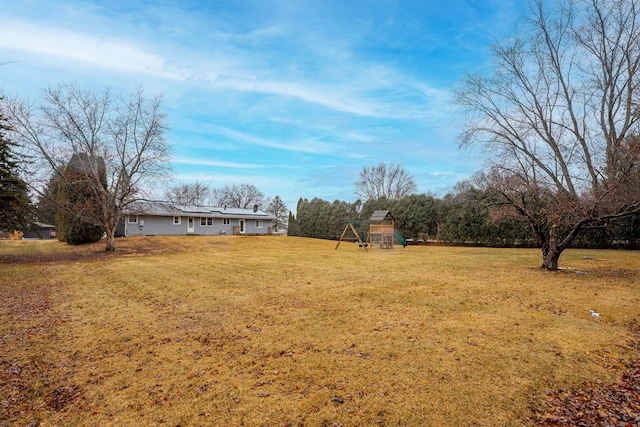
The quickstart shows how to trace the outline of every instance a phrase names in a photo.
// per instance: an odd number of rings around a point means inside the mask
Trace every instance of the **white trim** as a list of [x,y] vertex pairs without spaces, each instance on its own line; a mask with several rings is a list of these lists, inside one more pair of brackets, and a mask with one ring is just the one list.
[[174,216],[173,219],[173,225],[180,225],[181,223],[181,216]]
[[239,222],[240,234],[245,234],[246,232],[246,220],[244,219],[239,219]]
[[194,233],[195,231],[195,218],[193,217],[188,217],[187,232],[188,233]]
[[138,215],[128,215],[127,218],[127,223],[132,224],[137,224],[138,222]]

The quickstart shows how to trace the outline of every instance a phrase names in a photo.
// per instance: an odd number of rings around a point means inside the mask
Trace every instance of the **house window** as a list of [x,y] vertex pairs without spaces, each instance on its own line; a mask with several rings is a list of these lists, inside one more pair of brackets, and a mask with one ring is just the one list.
[[230,218],[223,218],[223,225],[230,225]]
[[256,220],[256,228],[263,228],[263,220]]
[[200,223],[201,226],[212,226],[213,224],[213,218],[206,218],[202,217]]
[[181,223],[181,217],[179,216],[174,216],[173,219],[173,224],[176,225],[180,225]]
[[130,223],[134,224],[138,223],[138,216],[134,215],[129,215],[128,218],[127,222]]

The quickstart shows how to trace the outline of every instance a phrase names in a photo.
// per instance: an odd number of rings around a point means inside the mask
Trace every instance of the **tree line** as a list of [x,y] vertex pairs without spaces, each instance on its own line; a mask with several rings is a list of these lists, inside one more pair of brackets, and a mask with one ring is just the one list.
[[[325,239],[338,239],[347,223],[352,223],[363,240],[367,237],[370,216],[377,210],[389,210],[395,219],[395,228],[403,238],[418,243],[426,242],[493,247],[539,247],[528,221],[516,216],[498,216],[494,209],[499,198],[489,190],[483,190],[467,182],[457,184],[455,190],[441,198],[431,194],[409,194],[396,199],[382,197],[363,201],[347,202],[338,200],[331,202],[317,198],[310,200],[302,198],[298,200],[296,215],[289,213],[288,235]],[[586,228],[572,243],[571,248],[613,248],[640,249],[640,213],[603,226]],[[558,230],[562,233],[568,230]]]

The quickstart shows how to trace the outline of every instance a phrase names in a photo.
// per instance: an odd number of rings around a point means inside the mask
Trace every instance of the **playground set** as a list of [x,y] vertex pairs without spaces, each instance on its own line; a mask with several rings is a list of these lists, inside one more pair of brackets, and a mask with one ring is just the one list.
[[[366,241],[362,240],[354,225],[363,221],[351,221],[346,223],[335,249],[337,249],[343,240],[347,240],[356,243],[366,251],[369,246],[378,245],[383,249],[393,249],[395,240],[405,248],[408,244],[395,229],[395,219],[388,210],[380,210],[373,213],[369,220],[364,222],[369,223],[369,229]],[[353,234],[353,238],[348,236],[349,230]]]

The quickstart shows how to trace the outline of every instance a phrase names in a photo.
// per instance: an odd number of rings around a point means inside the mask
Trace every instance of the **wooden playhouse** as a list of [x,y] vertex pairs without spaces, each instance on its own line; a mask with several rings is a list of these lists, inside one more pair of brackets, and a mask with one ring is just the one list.
[[394,245],[395,235],[395,220],[392,214],[387,210],[374,211],[370,218],[369,233],[368,232],[367,243],[370,245],[379,245],[380,248],[387,249],[392,249]]

